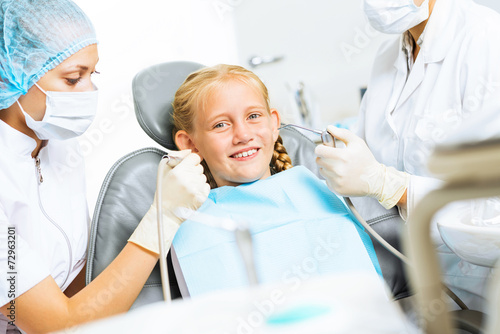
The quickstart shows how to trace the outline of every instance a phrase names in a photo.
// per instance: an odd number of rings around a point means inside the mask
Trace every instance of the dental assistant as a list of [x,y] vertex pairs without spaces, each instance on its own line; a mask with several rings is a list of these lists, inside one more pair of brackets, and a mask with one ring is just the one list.
[[[416,205],[427,193],[440,186],[442,182],[432,177],[425,167],[435,145],[461,127],[467,126],[473,119],[480,139],[487,139],[499,134],[500,88],[500,14],[469,0],[363,0],[364,12],[373,27],[381,32],[398,36],[382,45],[376,57],[367,90],[361,105],[357,135],[347,130],[328,127],[331,133],[346,144],[346,149],[337,149],[319,145],[316,150],[318,165],[331,190],[341,195],[357,197],[352,200],[365,219],[380,216],[390,210],[398,210],[403,222],[411,215]],[[433,236],[440,258],[445,282],[471,309],[482,310],[484,305],[485,281],[491,270],[462,262],[442,241],[434,221]],[[452,213],[457,210],[465,215],[470,211],[470,204],[462,203],[441,212],[438,219],[458,219]]]
[[[97,89],[90,80],[98,62],[97,41],[93,25],[78,6],[69,0],[0,0],[0,307],[0,333],[19,333],[18,329],[28,333],[46,333],[129,310],[157,262],[159,250],[156,220],[156,205],[152,205],[119,255],[95,280],[85,287],[85,264],[90,220],[86,200],[84,166],[77,139],[90,126],[97,109]],[[180,152],[184,158],[176,168],[166,167],[162,187],[166,243],[167,248],[182,220],[172,213],[178,207],[198,208],[208,196],[209,190],[198,155],[187,152]]]

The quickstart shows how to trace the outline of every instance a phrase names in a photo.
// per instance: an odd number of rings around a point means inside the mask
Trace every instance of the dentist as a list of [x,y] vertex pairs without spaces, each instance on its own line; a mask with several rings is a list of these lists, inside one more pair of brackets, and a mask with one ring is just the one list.
[[[154,203],[119,255],[92,283],[85,287],[84,280],[89,218],[86,200],[84,166],[77,139],[91,124],[97,109],[97,90],[91,79],[98,61],[97,42],[93,26],[81,9],[70,0],[0,0],[0,333],[19,333],[19,328],[28,333],[44,333],[69,327],[73,325],[123,312],[130,308],[157,262],[159,250],[156,220],[156,208]],[[177,207],[198,208],[208,196],[209,190],[198,155],[183,152],[185,158],[174,168],[165,168],[164,182],[161,186],[164,198],[162,205],[165,215],[167,243],[168,247],[182,220],[173,214]]]
[[[354,197],[353,202],[367,220],[397,209],[403,223],[412,213],[416,205],[427,193],[441,185],[441,181],[432,177],[426,168],[427,161],[436,144],[461,127],[478,118],[483,120],[477,130],[482,139],[499,134],[500,88],[500,15],[492,10],[468,0],[363,0],[364,11],[372,27],[384,33],[400,35],[382,46],[376,57],[367,91],[361,106],[357,135],[347,130],[329,127],[329,132],[345,143],[346,149],[336,149],[321,145],[316,148],[317,162],[331,190],[341,195]],[[433,236],[441,261],[445,282],[472,309],[481,310],[484,305],[485,279],[489,274],[489,269],[474,266],[461,260],[444,245],[434,224]],[[454,208],[466,214],[471,205],[466,203]],[[445,219],[452,212],[444,210],[438,219]]]

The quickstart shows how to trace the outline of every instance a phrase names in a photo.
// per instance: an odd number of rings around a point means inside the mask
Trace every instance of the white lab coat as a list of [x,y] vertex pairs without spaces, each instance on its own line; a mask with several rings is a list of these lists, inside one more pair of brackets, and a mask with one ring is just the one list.
[[[84,165],[77,140],[73,139],[65,141],[51,140],[39,151],[40,165],[43,182],[39,183],[39,173],[31,156],[36,144],[34,140],[0,121],[0,278],[0,305],[5,305],[12,299],[7,295],[11,288],[5,277],[11,276],[8,272],[15,272],[15,298],[24,293],[51,274],[62,291],[67,287],[84,266],[87,246],[89,217],[85,191]],[[8,227],[15,227],[15,259],[8,259]],[[0,318],[0,333],[5,324]]]
[[[423,35],[423,45],[409,75],[406,55],[402,50],[402,37],[389,41],[381,47],[375,61],[367,92],[363,100],[360,115],[358,133],[365,140],[377,160],[382,163],[412,175],[408,191],[408,211],[400,213],[405,220],[425,194],[438,187],[442,183],[431,176],[425,165],[435,145],[469,120],[481,117],[486,128],[487,122],[494,122],[498,126],[488,136],[497,136],[500,132],[500,26],[500,14],[469,0],[437,0]],[[444,273],[444,280],[453,290],[464,289],[457,294],[472,308],[481,309],[482,301],[477,295],[484,296],[485,278],[491,270],[463,262],[443,244],[434,223],[433,238],[437,246]],[[368,217],[384,212],[377,201],[367,198],[362,200],[356,199],[356,204]],[[469,210],[467,204],[459,204],[458,210]],[[446,220],[446,208],[439,216]]]

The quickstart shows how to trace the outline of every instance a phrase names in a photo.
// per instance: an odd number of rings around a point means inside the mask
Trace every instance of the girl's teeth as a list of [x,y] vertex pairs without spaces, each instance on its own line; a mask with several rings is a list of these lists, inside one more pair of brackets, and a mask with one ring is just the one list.
[[250,156],[256,153],[258,151],[255,149],[253,149],[251,150],[237,154],[233,157],[238,158]]

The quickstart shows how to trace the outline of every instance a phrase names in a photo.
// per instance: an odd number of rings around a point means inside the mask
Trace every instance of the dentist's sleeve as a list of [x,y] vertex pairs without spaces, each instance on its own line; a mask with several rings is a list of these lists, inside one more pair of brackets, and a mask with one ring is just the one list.
[[417,205],[426,195],[432,191],[441,187],[445,183],[438,179],[427,177],[411,175],[409,185],[407,189],[407,202],[406,207],[398,207],[401,218],[406,221],[409,215],[411,215]]

